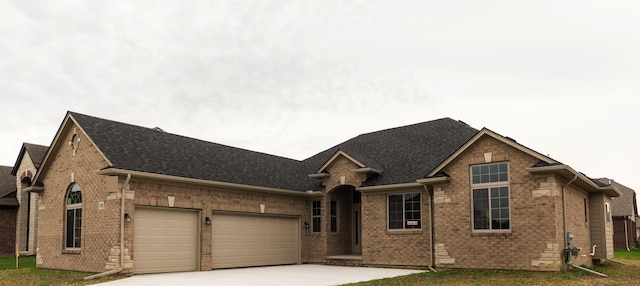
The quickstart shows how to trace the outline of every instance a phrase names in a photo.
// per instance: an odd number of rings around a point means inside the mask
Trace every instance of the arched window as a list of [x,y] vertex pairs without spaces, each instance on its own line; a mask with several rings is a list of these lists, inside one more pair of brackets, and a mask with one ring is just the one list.
[[66,198],[66,212],[65,235],[65,247],[68,249],[79,249],[81,245],[82,200],[81,187],[77,184],[72,184],[69,189]]

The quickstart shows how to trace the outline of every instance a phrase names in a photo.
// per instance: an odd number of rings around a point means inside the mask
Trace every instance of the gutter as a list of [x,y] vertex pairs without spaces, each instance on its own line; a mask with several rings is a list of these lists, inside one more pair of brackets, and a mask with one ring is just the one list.
[[125,200],[126,190],[131,179],[131,174],[127,174],[125,181],[121,189],[121,199],[120,222],[120,267],[116,269],[97,274],[90,276],[84,278],[84,280],[89,280],[105,276],[114,274],[119,273],[123,271],[124,261],[124,235],[125,213]]
[[95,172],[99,175],[133,175],[139,178],[144,178],[157,179],[176,182],[196,184],[209,186],[213,186],[261,192],[280,194],[302,196],[312,196],[321,195],[321,192],[308,192],[291,190],[276,188],[256,186],[225,182],[191,178],[171,175],[159,174],[137,171],[133,171],[115,168],[108,168]]

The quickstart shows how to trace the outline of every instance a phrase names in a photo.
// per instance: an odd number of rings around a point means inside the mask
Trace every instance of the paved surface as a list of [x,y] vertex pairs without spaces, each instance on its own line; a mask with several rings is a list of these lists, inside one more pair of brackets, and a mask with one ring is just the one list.
[[113,286],[146,285],[204,285],[265,286],[285,286],[289,285],[320,286],[345,284],[406,275],[414,273],[425,272],[421,270],[393,269],[381,268],[332,266],[322,265],[304,264],[297,265],[259,267],[192,272],[168,273],[159,274],[137,275],[124,279],[103,283],[96,285]]

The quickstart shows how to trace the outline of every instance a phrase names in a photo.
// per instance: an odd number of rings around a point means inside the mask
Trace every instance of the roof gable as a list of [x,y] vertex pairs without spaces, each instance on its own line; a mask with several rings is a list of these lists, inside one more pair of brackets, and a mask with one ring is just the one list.
[[445,167],[450,163],[461,155],[465,151],[483,137],[485,136],[489,136],[520,151],[540,160],[548,164],[553,164],[560,163],[525,146],[518,143],[514,140],[500,135],[484,127],[481,131],[476,134],[469,140],[465,143],[457,150],[450,156],[443,161],[435,168],[428,173],[426,177],[431,177],[435,176]]
[[304,160],[309,173],[321,171],[339,151],[350,155],[363,165],[384,172],[378,176],[371,177],[364,182],[363,186],[387,185],[413,182],[422,177],[447,158],[479,131],[462,122],[448,118],[444,118],[436,120],[363,134],[353,138]]
[[315,173],[321,173],[326,170],[326,168],[332,164],[335,160],[341,156],[345,157],[346,158],[355,164],[362,168],[366,167],[366,165],[347,153],[342,150],[339,150],[327,160]]
[[24,142],[22,146],[15,164],[12,169],[11,174],[15,176],[16,175],[21,163],[24,158],[25,154],[28,154],[31,159],[33,164],[36,169],[40,169],[39,168],[47,152],[48,146],[33,144]]

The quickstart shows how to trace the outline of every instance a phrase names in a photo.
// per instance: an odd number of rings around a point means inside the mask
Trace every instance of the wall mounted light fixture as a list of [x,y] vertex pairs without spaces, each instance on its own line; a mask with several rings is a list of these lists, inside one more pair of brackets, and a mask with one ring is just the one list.
[[209,217],[207,217],[209,216],[205,217],[205,224],[207,225],[211,225],[211,221]]
[[130,223],[131,222],[131,218],[129,214],[130,213],[125,213],[124,215],[124,219],[126,223]]
[[305,221],[304,224],[305,229],[307,229],[308,231],[309,227],[309,223]]

